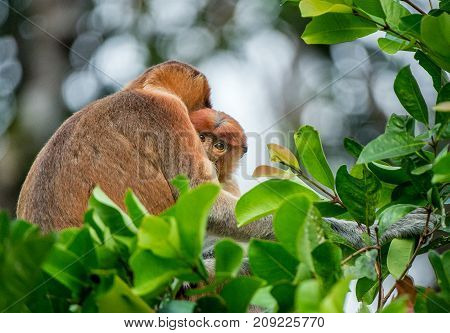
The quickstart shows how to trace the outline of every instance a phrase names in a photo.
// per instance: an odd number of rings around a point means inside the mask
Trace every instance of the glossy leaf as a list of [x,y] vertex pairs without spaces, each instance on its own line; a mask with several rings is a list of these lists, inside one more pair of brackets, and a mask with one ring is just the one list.
[[441,157],[441,158],[437,159],[433,165],[432,169],[434,173],[432,180],[433,183],[441,183],[450,182],[450,153],[445,154],[447,155]]
[[293,168],[297,170],[299,169],[299,165],[297,159],[293,153],[288,149],[287,148],[277,144],[268,144],[267,146],[269,151],[270,157],[272,162],[275,162],[282,163]]
[[294,138],[300,160],[309,174],[322,184],[334,190],[334,177],[325,156],[319,134],[313,127],[307,125],[302,127],[295,133]]
[[319,213],[310,200],[305,195],[295,195],[281,205],[274,217],[273,224],[276,237],[287,251],[302,262],[306,264],[311,271],[314,271],[312,255],[312,251],[319,243],[323,237],[320,228],[321,223]]
[[358,222],[368,226],[372,225],[375,219],[375,211],[380,195],[381,184],[375,176],[371,172],[366,169],[363,170],[363,179],[356,178],[348,174],[346,166],[341,166],[337,172],[336,181],[336,188],[340,198],[350,213],[355,219]]
[[441,67],[448,71],[450,70],[450,37],[448,33],[450,29],[450,13],[442,13],[440,16],[434,16],[428,15],[424,16],[421,22],[421,33],[423,40],[433,53],[431,56]]
[[398,74],[394,83],[394,90],[400,102],[409,114],[419,121],[423,123],[428,124],[428,109],[419,87],[411,71],[410,66],[403,67]]
[[142,203],[134,193],[130,190],[129,189],[126,193],[125,198],[125,203],[127,210],[128,214],[132,220],[136,227],[139,227],[141,223],[143,217],[148,214],[148,212],[144,205]]
[[313,18],[311,22],[307,25],[302,37],[306,44],[333,44],[352,41],[371,34],[377,31],[377,26],[373,23],[360,17],[355,16],[351,14],[331,13],[327,13]]
[[365,163],[408,155],[420,150],[425,144],[425,142],[416,139],[407,133],[389,132],[381,135],[367,144],[364,148],[360,155],[357,163]]
[[150,251],[146,250],[137,250],[130,259],[130,266],[134,274],[134,292],[138,295],[153,295],[161,288],[167,285],[172,281],[174,277],[178,275],[190,273],[191,271],[186,262],[179,260],[159,257],[155,255]]
[[152,250],[153,253],[164,258],[177,258],[181,259],[182,255],[182,251],[180,244],[179,236],[176,222],[172,219],[166,220],[157,216],[149,215],[143,219],[137,235],[138,241],[138,246],[143,249]]
[[[246,312],[250,302],[253,296],[261,285],[261,281],[252,277],[248,277],[242,276],[236,278],[232,280],[224,286],[220,294],[220,295],[224,300],[227,306],[229,312],[236,313]],[[239,297],[235,296],[239,295]]]
[[342,276],[341,264],[342,256],[342,251],[338,246],[334,244],[329,241],[326,241],[318,246],[313,250],[312,255],[315,273],[320,277],[323,282],[324,290],[329,290]]
[[351,276],[352,278],[356,279],[367,278],[373,281],[376,280],[377,277],[375,269],[375,266],[377,254],[377,250],[373,250],[367,251],[357,257],[355,264],[347,269],[347,274]]
[[280,281],[291,281],[295,278],[297,266],[300,263],[278,243],[268,241],[253,239],[250,243],[248,253],[252,273],[268,282],[268,283],[273,284]]
[[287,180],[282,180],[272,179],[259,184],[243,195],[241,197],[237,203],[235,211],[237,220],[239,226],[243,226],[262,217],[274,213],[289,196],[297,194],[304,194],[309,198],[314,201],[319,199],[318,195],[310,189],[293,181]]
[[96,295],[96,302],[99,312],[108,313],[146,313],[155,312],[145,302],[145,301],[138,296],[134,294],[127,284],[117,276],[112,277],[113,281],[112,285],[107,290]]
[[413,251],[414,247],[414,240],[408,239],[393,239],[390,245],[388,254],[387,259],[387,266],[389,271],[396,279],[400,279],[401,275],[407,266]]
[[216,243],[214,248],[215,262],[215,266],[216,278],[232,277],[236,276],[239,271],[243,257],[243,251],[242,247],[231,239],[222,239]]
[[320,305],[320,312],[327,313],[340,313],[344,312],[344,302],[349,289],[350,278],[346,278],[338,281],[333,287],[326,297],[322,301]]
[[398,204],[389,207],[382,212],[379,218],[379,224],[378,222],[380,236],[382,236],[387,229],[391,228],[389,227],[405,216],[417,208],[419,206],[408,204]]
[[307,17],[318,16],[329,12],[336,13],[351,13],[352,11],[351,5],[351,1],[347,0],[301,0],[300,3],[300,9],[302,17]]
[[320,303],[322,299],[322,295],[320,285],[318,280],[307,280],[300,283],[296,289],[294,306],[295,308],[295,312],[306,313],[315,313],[320,312]]
[[220,191],[220,187],[214,184],[202,184],[185,194],[180,196],[175,206],[175,213],[180,242],[182,246],[184,255],[191,260],[196,260],[200,255],[202,251],[203,240],[204,240],[209,212],[217,197]]

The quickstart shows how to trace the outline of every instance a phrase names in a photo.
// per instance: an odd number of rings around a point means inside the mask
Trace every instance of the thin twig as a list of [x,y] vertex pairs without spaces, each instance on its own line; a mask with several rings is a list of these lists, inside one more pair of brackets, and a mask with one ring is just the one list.
[[319,184],[306,176],[301,170],[288,166],[297,176],[306,182],[307,182],[311,185],[317,188],[327,196],[334,202],[340,205],[345,208],[345,207],[342,202],[336,194],[331,193]]
[[380,243],[378,226],[375,226],[375,232],[377,245],[378,249],[377,250],[377,262],[376,267],[379,291],[378,292],[378,311],[380,311],[382,307],[383,294],[384,292],[382,284],[383,280],[382,273],[381,252],[381,248]]
[[[405,276],[411,267],[422,246],[427,238],[428,232],[428,227],[432,210],[428,208],[426,224],[422,233],[420,236],[419,240],[414,252],[404,270],[397,280],[402,280]],[[386,294],[382,300],[382,306],[386,303],[389,298],[396,288],[396,287],[395,283],[392,287]]]
[[400,0],[406,3],[417,11],[423,15],[424,15],[428,14],[419,7],[411,1],[409,0]]
[[367,246],[362,248],[348,256],[348,257],[341,261],[341,265],[343,265],[345,264],[357,255],[370,250],[373,249],[379,249],[379,246],[377,245],[373,245],[371,246]]

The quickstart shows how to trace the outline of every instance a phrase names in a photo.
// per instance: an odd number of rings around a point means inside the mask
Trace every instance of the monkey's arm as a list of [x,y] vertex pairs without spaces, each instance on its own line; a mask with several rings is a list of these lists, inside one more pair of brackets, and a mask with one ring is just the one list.
[[[380,240],[381,245],[385,244],[395,238],[411,238],[418,237],[423,231],[427,222],[427,215],[428,215],[424,209],[417,209],[412,212],[390,226],[383,234]],[[330,226],[332,231],[349,243],[356,249],[359,249],[366,246],[362,238],[362,234],[367,230],[364,226],[360,226],[355,222],[340,220],[333,218],[324,218],[324,221]],[[428,229],[430,230],[434,228],[439,221],[435,215],[431,214],[428,223]],[[375,226],[371,226],[370,231],[373,245],[376,241],[375,230]]]

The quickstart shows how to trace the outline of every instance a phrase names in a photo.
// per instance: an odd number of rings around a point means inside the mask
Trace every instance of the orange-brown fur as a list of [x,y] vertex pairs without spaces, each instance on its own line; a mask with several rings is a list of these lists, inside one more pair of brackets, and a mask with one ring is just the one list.
[[[209,159],[214,163],[219,182],[221,183],[223,189],[237,196],[240,195],[239,187],[233,179],[232,174],[236,170],[238,162],[247,150],[247,141],[245,133],[239,123],[233,118],[226,113],[217,111],[210,108],[206,108],[189,113],[190,119],[194,127],[201,137],[202,143]],[[225,144],[225,149],[221,150],[217,149],[213,144],[222,142]]]
[[[67,119],[50,139],[38,155],[23,185],[19,198],[17,212],[18,217],[26,219],[38,224],[46,231],[81,225],[91,191],[98,184],[113,201],[123,207],[123,196],[130,187],[151,213],[158,214],[175,202],[178,193],[169,181],[178,174],[188,175],[192,186],[209,181],[218,182],[215,171],[189,118],[189,114],[197,110],[211,107],[209,85],[204,75],[191,66],[173,61],[153,66],[121,91],[94,102]],[[236,197],[222,190],[211,211],[208,222],[209,232],[247,240],[250,236],[263,237],[272,237],[270,218],[250,227],[237,228],[234,212]]]

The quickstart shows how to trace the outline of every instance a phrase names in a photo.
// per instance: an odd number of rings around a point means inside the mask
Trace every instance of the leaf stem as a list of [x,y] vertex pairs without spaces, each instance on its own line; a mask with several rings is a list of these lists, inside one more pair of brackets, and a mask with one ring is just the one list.
[[406,3],[413,8],[418,12],[422,14],[422,15],[426,15],[427,13],[424,11],[410,0],[400,0]]
[[358,255],[364,252],[374,249],[379,249],[379,246],[377,245],[371,245],[373,246],[368,246],[364,247],[353,253],[343,260],[341,261],[341,265],[343,265],[345,264],[353,258]]
[[346,207],[344,205],[336,193],[332,193],[316,182],[305,175],[301,170],[288,166],[297,176],[306,182],[320,190],[322,192],[331,199],[331,201],[338,204],[344,208]]
[[382,269],[381,256],[381,248],[379,236],[379,231],[378,226],[375,226],[375,231],[377,247],[377,259],[376,268],[378,283],[378,289],[379,287],[378,294],[378,311],[380,311],[382,307],[383,303],[382,301],[383,299],[383,295],[384,291],[382,283],[383,283]]

